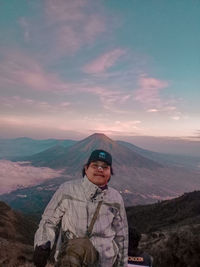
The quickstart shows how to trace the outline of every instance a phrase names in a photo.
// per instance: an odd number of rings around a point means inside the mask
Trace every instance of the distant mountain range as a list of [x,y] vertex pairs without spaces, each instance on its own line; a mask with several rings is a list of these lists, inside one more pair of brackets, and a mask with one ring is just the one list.
[[149,150],[143,149],[130,143],[122,141],[117,141],[117,143],[118,143],[129,148],[135,152],[145,157],[158,162],[162,164],[167,165],[181,167],[192,169],[200,170],[200,157],[184,155],[167,154],[155,152]]
[[25,156],[29,156],[43,151],[49,148],[58,145],[62,145],[63,147],[67,147],[77,142],[73,140],[61,140],[53,139],[37,140],[25,137],[20,137],[22,138],[10,139],[0,139],[0,159],[15,159],[18,157]]
[[45,166],[58,169],[65,169],[67,174],[75,177],[79,177],[80,171],[87,160],[92,150],[100,148],[109,151],[113,157],[113,166],[115,174],[111,180],[112,185],[122,192],[126,192],[131,194],[138,193],[146,197],[154,199],[155,198],[160,199],[168,197],[173,197],[182,193],[190,191],[200,187],[200,182],[199,178],[200,172],[188,171],[185,169],[172,167],[148,158],[143,155],[143,156],[131,148],[112,140],[103,134],[94,134],[70,146],[66,147],[57,146],[42,152],[26,158],[29,161],[35,166]]
[[[129,227],[134,227],[142,233],[142,239],[140,244],[140,248],[148,252],[153,256],[154,262],[154,267],[172,267],[186,266],[195,267],[199,266],[200,260],[200,208],[200,191],[195,191],[190,193],[186,193],[179,197],[171,200],[162,201],[154,204],[140,206],[135,206],[126,208]],[[32,261],[33,245],[33,237],[38,224],[33,217],[23,215],[13,210],[4,202],[0,202],[0,266],[6,267],[15,266],[20,266],[33,267]]]
[[[130,144],[119,141],[115,141],[102,134],[94,134],[80,141],[62,146],[58,144],[48,149],[34,155],[17,158],[23,161],[30,161],[33,166],[45,166],[56,169],[63,169],[66,177],[59,179],[53,179],[40,185],[18,190],[9,194],[0,196],[0,199],[7,202],[13,207],[20,209],[20,206],[23,211],[28,210],[29,205],[39,212],[41,208],[45,206],[53,193],[64,180],[81,178],[81,169],[86,162],[92,150],[100,148],[109,151],[113,157],[113,161],[114,175],[111,179],[110,185],[120,191],[125,201],[126,206],[137,204],[144,204],[156,202],[156,201],[175,197],[185,192],[189,192],[200,188],[200,171],[188,169],[171,165],[168,162],[164,165],[164,159],[158,160],[156,160],[156,156],[159,159],[159,154],[144,150]],[[42,201],[38,209],[37,199],[39,193]],[[32,200],[30,204],[27,203],[28,200]],[[153,156],[155,160],[152,160]]]
[[[0,159],[16,160],[45,151],[46,150],[55,147],[57,147],[58,150],[73,145],[79,141],[67,139],[62,140],[56,139],[48,139],[38,140],[25,137],[20,138],[12,139],[0,139]],[[172,165],[194,169],[200,169],[200,157],[194,156],[171,154],[167,154],[155,152],[149,150],[143,149],[128,142],[118,140],[114,142],[127,147],[140,155],[165,165],[167,164]]]

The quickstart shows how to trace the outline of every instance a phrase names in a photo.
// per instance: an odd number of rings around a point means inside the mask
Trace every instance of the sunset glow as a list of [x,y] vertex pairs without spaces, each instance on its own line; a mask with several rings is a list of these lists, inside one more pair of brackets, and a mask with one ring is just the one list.
[[199,71],[200,67],[199,56],[200,1],[189,2],[185,0],[177,3],[154,1],[113,1],[45,0],[43,4],[39,1],[16,1],[2,1],[0,11],[1,15],[0,68],[0,124],[1,128],[0,138],[12,138],[22,136],[37,138],[75,138],[84,137],[95,132],[102,132],[111,136],[150,136],[186,138],[199,139],[199,119],[200,111],[199,104],[200,92],[199,88],[200,80]]

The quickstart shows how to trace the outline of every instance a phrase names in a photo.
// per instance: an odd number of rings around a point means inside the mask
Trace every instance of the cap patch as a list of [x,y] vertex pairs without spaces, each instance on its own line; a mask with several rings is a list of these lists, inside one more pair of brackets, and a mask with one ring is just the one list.
[[105,159],[106,158],[106,154],[104,152],[100,152],[99,154],[99,158]]

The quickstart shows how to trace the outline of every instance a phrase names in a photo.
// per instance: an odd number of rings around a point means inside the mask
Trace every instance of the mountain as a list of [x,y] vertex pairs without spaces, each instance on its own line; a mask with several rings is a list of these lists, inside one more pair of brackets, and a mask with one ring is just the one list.
[[200,191],[193,191],[195,192],[186,193],[179,197],[171,200],[164,201],[154,204],[142,206],[135,206],[126,208],[129,227],[134,227],[142,233],[142,237],[140,245],[141,249],[146,251],[154,257],[153,266],[156,267],[165,267],[172,266],[177,267],[182,266],[189,267],[187,266],[194,267],[199,266],[200,262]]
[[146,205],[140,205],[126,208],[128,220],[130,225],[134,225],[138,230],[144,233],[150,233],[154,231],[168,230],[182,226],[190,225],[195,224],[200,224],[200,191],[192,191],[194,192],[185,193],[179,197],[170,200],[166,200],[152,204]]
[[[124,199],[126,206],[137,204],[145,204],[155,202],[159,200],[175,197],[185,192],[189,192],[194,190],[200,188],[199,171],[188,170],[183,168],[174,167],[162,164],[143,156],[124,145],[117,142],[109,138],[103,134],[94,134],[70,146],[66,147],[57,146],[23,159],[31,162],[35,166],[45,166],[57,169],[63,169],[66,175],[71,179],[81,178],[81,169],[86,162],[92,150],[100,148],[109,151],[113,157],[113,163],[114,175],[111,179],[110,184],[115,188],[120,191]],[[19,197],[16,195],[23,195],[24,189],[18,191],[14,198],[12,193],[13,204],[15,200],[19,202]],[[1,196],[2,200],[7,201],[11,198],[11,194],[6,196]],[[37,191],[37,187],[33,187],[29,190],[36,195]],[[40,185],[45,191],[46,185],[45,183]],[[54,178],[49,182],[54,184]],[[25,195],[29,195],[27,191]],[[11,201],[7,203],[11,205]]]
[[30,138],[22,137],[23,138],[9,139],[0,139],[0,159],[15,159],[18,157],[27,156],[38,153],[47,149],[54,146],[58,145],[66,147],[76,143],[76,141],[72,140],[61,140],[53,139],[39,140],[35,140]]
[[149,150],[143,149],[128,142],[120,141],[120,140],[116,142],[119,144],[127,147],[133,151],[145,157],[165,165],[170,165],[192,169],[200,170],[200,157],[196,157],[187,155],[183,155],[167,154],[155,152]]
[[[55,149],[62,151],[62,149],[69,146],[74,145],[78,141],[66,139],[62,140],[55,139],[37,140],[25,137],[20,138],[12,139],[0,139],[0,159],[6,159],[16,161],[22,160],[28,156],[36,154],[44,151],[51,148]],[[166,164],[176,166],[200,170],[200,158],[196,156],[184,155],[167,154],[155,152],[149,150],[143,149],[128,142],[118,140],[117,143],[121,145],[125,146],[142,156],[160,163],[166,165]]]
[[145,197],[154,199],[155,198],[160,199],[168,197],[174,197],[184,192],[192,191],[200,187],[199,172],[191,171],[176,167],[170,167],[143,156],[129,148],[114,141],[103,134],[94,134],[86,138],[69,147],[63,148],[65,147],[50,148],[50,149],[27,158],[35,166],[45,166],[53,168],[65,169],[67,174],[75,177],[80,175],[80,171],[87,160],[92,150],[100,148],[106,150],[112,154],[113,158],[113,166],[115,174],[111,180],[112,185],[122,192],[126,192],[131,194],[135,193],[135,194],[139,193],[141,196],[145,195]]
[[70,171],[74,172],[74,170],[79,171],[87,160],[93,150],[100,148],[112,153],[113,159],[113,163],[116,167],[119,164],[125,164],[129,166],[133,165],[136,167],[144,167],[150,169],[161,167],[161,164],[157,163],[142,156],[121,145],[109,138],[103,134],[94,134],[68,147],[57,146],[36,154],[32,156],[23,158],[31,161],[32,165],[37,166],[45,166],[53,168],[65,168]]
[[33,241],[35,230],[36,232],[37,225],[31,217],[28,217],[11,209],[6,203],[0,201],[0,266],[5,267],[22,266],[22,264],[27,264],[31,263],[32,259],[33,251]]

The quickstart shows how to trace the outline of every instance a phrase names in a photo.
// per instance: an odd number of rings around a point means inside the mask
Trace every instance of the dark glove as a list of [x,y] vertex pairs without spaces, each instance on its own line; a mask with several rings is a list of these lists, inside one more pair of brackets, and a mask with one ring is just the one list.
[[36,246],[34,252],[33,257],[33,261],[36,267],[45,267],[47,263],[47,261],[50,255],[50,241],[48,241],[48,242],[42,245],[38,246]]

